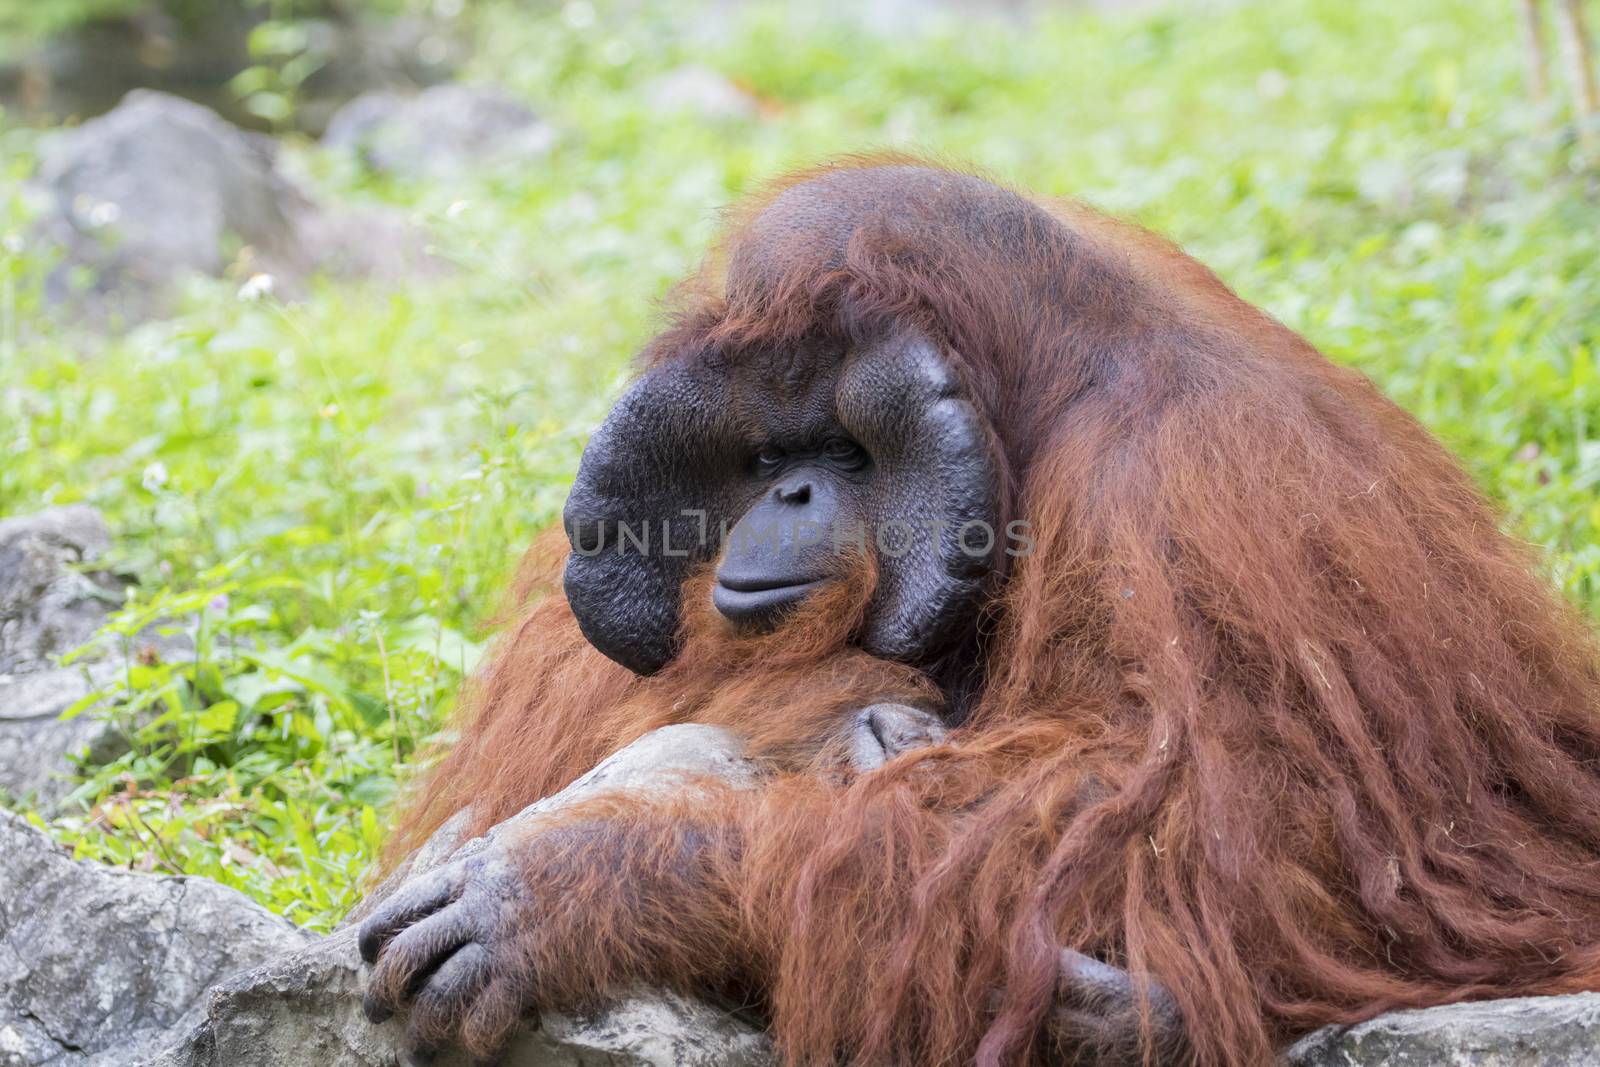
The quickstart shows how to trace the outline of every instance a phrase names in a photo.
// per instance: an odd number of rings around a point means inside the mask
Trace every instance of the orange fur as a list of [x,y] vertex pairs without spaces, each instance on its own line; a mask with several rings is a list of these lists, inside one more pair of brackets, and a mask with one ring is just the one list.
[[[586,1003],[635,980],[759,993],[789,1063],[1029,1064],[1044,1055],[1059,945],[1077,947],[1163,981],[1183,1011],[1201,1064],[1268,1064],[1282,1043],[1314,1027],[1409,1005],[1600,987],[1600,660],[1593,639],[1447,453],[1359,374],[1336,367],[1167,243],[1072,205],[1049,207],[1065,238],[1042,232],[1007,252],[888,217],[858,233],[841,264],[794,247],[775,288],[757,301],[725,290],[718,258],[683,292],[676,322],[645,352],[646,363],[703,344],[733,354],[824,328],[849,339],[901,322],[946,342],[1003,448],[1006,511],[1029,519],[1038,547],[1016,564],[993,604],[977,703],[950,741],[850,781],[811,773],[833,715],[888,692],[928,698],[906,669],[871,661],[845,644],[862,583],[847,585],[778,640],[731,645],[712,629],[690,586],[686,649],[660,678],[636,679],[586,646],[554,584],[556,535],[534,550],[517,598],[533,600],[465,701],[458,743],[426,780],[395,840],[400,854],[468,803],[480,828],[555,790],[643,731],[674,721],[719,721],[752,735],[778,771],[769,787],[708,802],[614,802],[605,807],[606,860],[550,847],[529,860],[531,884],[558,884],[564,910],[551,921],[545,996]],[[781,185],[735,216],[729,247],[740,247]],[[859,163],[797,175],[795,182],[848,177]],[[681,877],[676,859],[693,845],[703,874]]]

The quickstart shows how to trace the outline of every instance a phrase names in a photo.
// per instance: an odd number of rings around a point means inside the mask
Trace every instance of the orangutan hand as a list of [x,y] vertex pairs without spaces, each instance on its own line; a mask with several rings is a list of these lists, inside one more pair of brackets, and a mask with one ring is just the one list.
[[534,1004],[534,978],[526,949],[542,918],[538,895],[513,851],[526,846],[525,835],[507,835],[511,840],[476,839],[447,864],[407,882],[364,920],[359,928],[358,945],[363,960],[372,966],[363,1005],[367,1018],[379,1024],[398,1012],[407,1011],[408,1038],[418,1057],[425,1060],[442,1047],[461,1045],[477,1056],[488,1058],[501,1052]]
[[[1186,1024],[1168,988],[1152,980],[1144,988],[1149,1012],[1147,1036],[1142,1032],[1139,992],[1129,971],[1070,949],[1061,950],[1055,1008],[1051,1020],[1051,1033],[1058,1055],[1067,1062],[1119,1064],[1147,1062],[1159,1067],[1175,1067],[1191,1062]],[[1148,1036],[1149,1060],[1141,1040]]]
[[867,707],[856,713],[850,725],[847,743],[848,763],[852,770],[863,773],[876,769],[901,754],[914,749],[942,743],[948,734],[942,719],[931,712],[898,703],[879,703]]
[[613,814],[598,818],[558,822],[536,815],[517,817],[462,845],[443,866],[409,880],[362,921],[357,934],[360,954],[371,967],[363,1006],[375,1024],[404,1012],[409,1043],[420,1060],[447,1047],[461,1046],[479,1060],[492,1060],[504,1051],[534,1010],[577,1011],[608,990],[659,982],[664,974],[717,987],[741,943],[736,901],[719,888],[715,875],[729,842],[712,828],[679,817],[647,824]]

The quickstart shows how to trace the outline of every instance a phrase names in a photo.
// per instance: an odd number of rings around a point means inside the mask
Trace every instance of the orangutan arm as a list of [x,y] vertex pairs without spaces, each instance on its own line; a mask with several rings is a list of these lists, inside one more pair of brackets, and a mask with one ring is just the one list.
[[[739,814],[749,797],[731,793],[697,811],[675,802],[600,803],[572,821],[518,826],[403,887],[362,924],[359,945],[364,960],[374,965],[364,1007],[375,1022],[407,1010],[410,1038],[420,1050],[462,1044],[476,1056],[490,1057],[503,1048],[525,1016],[537,1009],[568,1011],[595,1008],[629,987],[645,984],[691,993],[716,992],[739,1000],[763,989],[782,949],[746,922],[738,887],[743,849]],[[1049,1040],[1068,1058],[1092,1049],[1098,1063],[1115,1064],[1142,1061],[1139,1001],[1127,973],[1074,952],[1066,952]],[[1164,989],[1151,989],[1150,1033],[1157,1063],[1179,1062],[1184,1046],[1182,1022]]]

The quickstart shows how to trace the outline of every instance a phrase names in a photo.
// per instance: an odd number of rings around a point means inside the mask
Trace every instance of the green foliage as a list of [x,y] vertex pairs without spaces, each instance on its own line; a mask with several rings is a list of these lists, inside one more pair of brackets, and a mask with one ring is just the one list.
[[417,727],[447,697],[480,653],[477,646],[427,614],[392,624],[375,612],[363,612],[338,631],[304,626],[285,644],[267,636],[284,628],[274,604],[321,594],[293,575],[235,579],[243,559],[200,573],[184,591],[160,590],[147,601],[135,595],[72,660],[107,654],[123,668],[115,679],[64,713],[64,718],[94,710],[113,720],[132,745],[128,753],[97,769],[65,804],[96,804],[91,817],[67,816],[58,825],[101,859],[175,873],[200,873],[251,892],[292,918],[321,926],[353,905],[366,862],[381,842],[379,811],[389,803],[401,754],[415,748]]
[[0,42],[9,34],[26,37],[42,37],[94,19],[122,16],[139,9],[139,0],[51,0],[44,2],[37,0],[0,0]]
[[0,42],[10,35],[29,38],[40,38],[98,20],[131,16],[160,16],[170,19],[180,28],[214,17],[219,7],[266,7],[276,19],[320,17],[366,10],[389,13],[406,7],[405,0],[245,0],[0,0]]
[[[580,450],[653,322],[652,302],[697,262],[722,206],[776,172],[851,151],[892,147],[978,164],[1000,179],[1048,194],[1077,195],[1167,233],[1337,360],[1361,368],[1459,452],[1518,533],[1546,547],[1567,596],[1600,616],[1600,226],[1595,167],[1562,132],[1543,133],[1522,101],[1512,5],[1455,0],[1281,0],[1114,18],[1056,13],[1028,26],[964,17],[885,35],[786,9],[754,7],[727,25],[659,6],[617,17],[581,1],[554,8],[484,4],[477,76],[511,85],[558,125],[562,139],[546,163],[419,185],[372,179],[305,146],[296,154],[333,196],[381,198],[409,210],[458,269],[388,289],[325,285],[297,303],[238,298],[239,279],[195,285],[182,316],[144,327],[92,354],[37,309],[38,253],[0,250],[1,515],[81,499],[105,509],[118,535],[118,565],[141,578],[140,592],[103,636],[127,669],[83,714],[115,715],[135,742],[129,756],[87,773],[74,813],[52,824],[82,855],[218,877],[313,926],[336,920],[372,852],[402,765],[438,730],[518,550],[557,515]],[[716,68],[758,96],[761,117],[712,122],[652,111],[651,79],[690,59]],[[6,188],[0,186],[0,238],[29,232]],[[22,135],[0,133],[7,160],[26,151]],[[187,650],[159,637],[162,627],[193,635]]]

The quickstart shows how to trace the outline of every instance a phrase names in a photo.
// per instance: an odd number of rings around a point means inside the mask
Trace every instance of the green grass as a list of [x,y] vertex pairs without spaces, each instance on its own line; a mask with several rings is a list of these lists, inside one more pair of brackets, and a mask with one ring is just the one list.
[[[560,146],[540,165],[431,185],[373,181],[304,145],[295,153],[332,197],[385,199],[427,225],[458,271],[391,290],[325,285],[300,304],[240,301],[237,280],[195,285],[181,315],[92,350],[37,311],[33,250],[0,253],[0,515],[81,499],[104,509],[118,533],[117,564],[142,578],[138,600],[106,639],[129,654],[120,710],[86,709],[140,723],[132,755],[90,774],[53,830],[85,856],[219,877],[302,922],[325,928],[353,901],[405,760],[438,729],[518,550],[558,512],[585,436],[615,394],[669,284],[695,264],[723,206],[766,177],[840,153],[891,146],[967,163],[1039,193],[1076,195],[1168,234],[1337,360],[1363,369],[1458,452],[1519,534],[1548,548],[1555,580],[1592,618],[1600,613],[1600,173],[1561,129],[1542,130],[1523,100],[1512,5],[1461,0],[1274,0],[1207,12],[1053,17],[1025,29],[964,19],[887,37],[759,8],[718,36],[653,15],[615,24],[582,4],[535,15],[524,6],[479,8],[484,40],[473,75],[509,84],[560,126]],[[763,101],[762,118],[707,125],[652,113],[645,83],[695,56],[746,85]],[[127,635],[151,620],[204,627],[192,661],[142,666]],[[0,130],[0,233],[26,234],[23,206],[13,194],[33,136]]]

